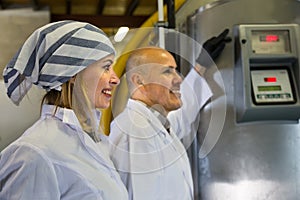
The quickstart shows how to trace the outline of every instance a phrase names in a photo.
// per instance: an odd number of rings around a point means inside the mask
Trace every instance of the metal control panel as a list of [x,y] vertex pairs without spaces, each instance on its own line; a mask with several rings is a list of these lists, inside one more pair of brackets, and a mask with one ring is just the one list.
[[251,79],[253,91],[253,96],[255,104],[263,104],[284,103],[291,103],[295,102],[295,98],[292,91],[291,82],[287,69],[280,69],[276,70],[251,70]]
[[235,86],[236,120],[238,123],[243,122],[274,120],[293,121],[298,122],[300,115],[299,85],[300,81],[299,69],[300,47],[299,43],[300,39],[299,28],[298,24],[252,24],[248,25],[239,25],[234,28],[235,42]]

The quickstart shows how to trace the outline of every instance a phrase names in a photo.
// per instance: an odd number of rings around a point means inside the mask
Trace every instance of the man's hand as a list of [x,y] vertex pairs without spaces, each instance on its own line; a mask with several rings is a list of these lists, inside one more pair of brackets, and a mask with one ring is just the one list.
[[203,44],[203,48],[199,56],[196,60],[196,62],[205,67],[210,67],[210,60],[209,55],[213,61],[215,61],[221,53],[225,47],[225,45],[226,43],[231,41],[231,38],[227,36],[229,32],[229,29],[226,29],[216,37],[215,36],[209,39]]

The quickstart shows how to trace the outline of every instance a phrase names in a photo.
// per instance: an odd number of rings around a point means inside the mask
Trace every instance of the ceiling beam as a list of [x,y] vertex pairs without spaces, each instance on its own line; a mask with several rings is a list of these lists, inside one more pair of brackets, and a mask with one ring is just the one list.
[[51,22],[53,22],[63,20],[72,20],[88,22],[98,27],[112,28],[116,28],[122,26],[127,26],[133,28],[137,28],[141,26],[146,19],[148,19],[148,16],[117,16],[97,15],[73,15],[55,14],[51,14]]
[[130,16],[133,15],[134,12],[138,5],[139,5],[140,1],[138,0],[131,0],[128,7],[127,8],[125,14],[126,16]]

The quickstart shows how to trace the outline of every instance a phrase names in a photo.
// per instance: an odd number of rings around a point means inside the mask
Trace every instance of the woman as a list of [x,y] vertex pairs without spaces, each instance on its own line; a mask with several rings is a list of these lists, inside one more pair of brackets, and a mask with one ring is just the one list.
[[37,199],[47,199],[51,200],[60,199],[106,199],[117,200],[128,199],[127,192],[112,164],[108,155],[108,149],[105,136],[99,132],[98,128],[100,113],[99,109],[106,108],[110,105],[111,91],[120,82],[112,68],[115,51],[107,36],[99,29],[90,24],[72,21],[62,21],[52,23],[38,29],[30,36],[16,55],[5,68],[3,73],[8,95],[13,102],[18,105],[33,83],[47,91],[43,99],[40,119],[18,139],[0,153],[0,199],[26,199],[30,200]]

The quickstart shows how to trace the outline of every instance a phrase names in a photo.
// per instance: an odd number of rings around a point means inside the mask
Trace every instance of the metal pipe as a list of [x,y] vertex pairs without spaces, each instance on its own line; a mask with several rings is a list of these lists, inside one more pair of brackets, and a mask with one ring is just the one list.
[[[163,4],[163,0],[158,0],[158,24],[162,23],[163,21],[164,23],[164,17]],[[164,48],[165,48],[165,42],[164,31],[164,27],[158,27],[159,41],[159,47]]]
[[174,30],[175,26],[175,13],[174,4],[174,0],[165,0],[167,7],[167,14],[168,24],[168,28],[173,28]]

